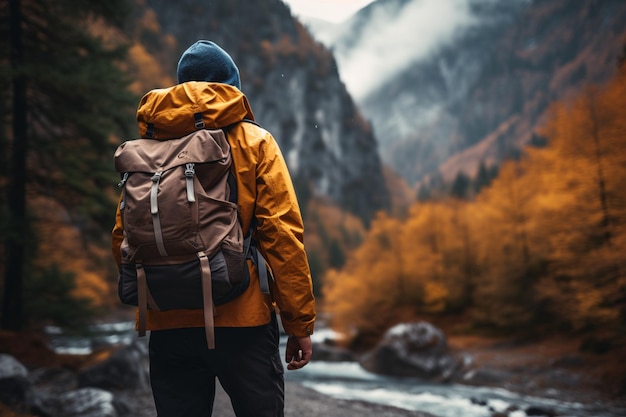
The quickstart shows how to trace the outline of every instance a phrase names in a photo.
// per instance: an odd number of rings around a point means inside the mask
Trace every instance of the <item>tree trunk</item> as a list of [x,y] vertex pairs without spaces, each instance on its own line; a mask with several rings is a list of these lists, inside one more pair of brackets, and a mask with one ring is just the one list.
[[23,55],[21,22],[22,24],[22,14],[20,0],[10,0],[10,19],[11,45],[10,58],[13,71],[12,87],[13,91],[12,152],[9,170],[9,183],[7,191],[7,201],[9,212],[9,228],[5,242],[6,260],[4,282],[4,291],[2,309],[2,320],[1,325],[3,329],[18,331],[22,325],[22,296],[26,227],[26,175],[27,127],[26,79],[22,72]]
[[603,234],[605,243],[610,246],[612,237],[607,195],[600,140],[600,132],[599,121],[595,102],[596,98],[595,94],[591,93],[588,98],[589,107],[592,125],[591,128],[591,133],[594,145],[595,152],[594,152],[596,168],[596,179],[598,190],[598,195],[602,212],[602,217],[601,226],[603,230]]

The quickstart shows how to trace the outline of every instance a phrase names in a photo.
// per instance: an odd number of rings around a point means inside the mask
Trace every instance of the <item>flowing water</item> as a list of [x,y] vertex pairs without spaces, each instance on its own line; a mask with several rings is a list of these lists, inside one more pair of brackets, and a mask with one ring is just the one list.
[[416,379],[387,377],[366,372],[357,363],[343,362],[339,363],[323,362],[313,362],[297,372],[286,372],[286,381],[295,381],[315,390],[330,396],[345,399],[373,402],[411,410],[427,412],[442,417],[490,417],[495,412],[509,410],[509,417],[527,417],[526,411],[530,406],[557,412],[559,416],[586,417],[626,417],[626,408],[611,408],[601,404],[593,405],[520,395],[503,389],[484,387],[475,387],[456,384],[438,384],[422,382]]
[[[487,387],[476,387],[457,384],[444,384],[428,383],[412,378],[401,378],[382,376],[370,373],[364,370],[355,362],[331,362],[313,361],[302,370],[285,372],[286,380],[300,383],[323,394],[342,399],[370,402],[393,406],[404,409],[427,412],[440,417],[491,417],[494,413],[507,411],[509,417],[528,417],[527,411],[531,406],[554,412],[561,417],[626,417],[626,407],[611,406],[603,403],[588,404],[522,395],[502,389]],[[87,336],[69,336],[64,334],[60,328],[48,328],[52,346],[58,353],[89,354],[95,346],[111,344],[129,344],[136,340],[133,321],[92,325]],[[328,334],[322,331],[316,332],[314,341],[322,341]],[[284,351],[285,338],[282,338],[281,354]],[[553,396],[558,397],[556,391]]]

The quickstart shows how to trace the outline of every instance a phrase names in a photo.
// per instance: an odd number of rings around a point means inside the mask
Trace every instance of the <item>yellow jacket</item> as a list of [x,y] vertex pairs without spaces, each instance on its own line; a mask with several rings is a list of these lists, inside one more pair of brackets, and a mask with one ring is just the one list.
[[[247,327],[268,324],[273,303],[278,308],[284,329],[288,334],[303,337],[313,333],[316,314],[310,272],[303,244],[303,224],[295,193],[287,167],[278,145],[270,133],[254,124],[240,121],[244,119],[254,120],[247,98],[236,88],[226,84],[199,82],[188,82],[169,88],[150,91],[142,98],[137,113],[141,137],[145,137],[148,124],[156,125],[155,140],[181,137],[195,130],[193,113],[203,113],[205,128],[218,128],[237,123],[227,134],[231,150],[237,183],[238,206],[243,232],[246,233],[254,215],[258,222],[255,236],[259,243],[258,248],[268,264],[275,279],[271,284],[271,296],[264,295],[260,290],[256,268],[250,261],[251,279],[249,288],[236,299],[216,308],[215,327]],[[203,310],[147,311],[147,330],[154,330],[187,327],[204,327]],[[118,205],[116,223],[112,232],[112,252],[119,267],[121,261],[120,248],[124,235],[120,211]]]

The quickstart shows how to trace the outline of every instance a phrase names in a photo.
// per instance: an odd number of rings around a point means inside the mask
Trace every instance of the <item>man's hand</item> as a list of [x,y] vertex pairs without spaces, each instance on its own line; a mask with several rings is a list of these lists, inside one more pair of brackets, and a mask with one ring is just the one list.
[[310,336],[302,337],[289,336],[285,352],[285,360],[287,364],[287,370],[293,370],[300,369],[309,363],[312,355],[312,344]]

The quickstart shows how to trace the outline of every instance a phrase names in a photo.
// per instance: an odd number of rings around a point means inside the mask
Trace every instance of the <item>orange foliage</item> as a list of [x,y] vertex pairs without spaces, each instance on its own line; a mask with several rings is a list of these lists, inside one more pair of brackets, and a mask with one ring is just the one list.
[[344,259],[346,253],[360,244],[365,234],[365,229],[360,219],[342,210],[331,202],[320,198],[313,198],[307,205],[307,215],[305,219],[305,244],[312,272],[315,292],[319,294],[321,287],[321,275],[327,270],[333,267],[336,262]]
[[[169,54],[176,48],[176,39],[171,35],[160,34],[161,29],[155,11],[146,7],[144,13],[138,17],[131,32],[126,33],[119,29],[112,27],[101,19],[90,19],[87,23],[90,32],[103,40],[105,45],[114,46],[126,44],[130,46],[127,61],[119,65],[131,74],[134,80],[130,86],[130,91],[136,94],[141,95],[150,89],[173,85],[173,79],[163,68],[163,62],[159,60],[158,53],[149,53],[147,49],[158,50],[160,54]],[[143,33],[152,33],[159,39],[160,45],[146,45],[141,41]]]
[[66,210],[59,203],[44,197],[38,197],[31,202],[36,214],[35,230],[39,238],[39,243],[35,260],[37,267],[47,269],[56,264],[61,271],[73,274],[75,278],[76,288],[72,295],[79,298],[86,298],[91,300],[95,306],[110,306],[116,301],[112,290],[112,272],[110,268],[113,263],[110,251],[85,242],[80,230],[73,224]]
[[162,34],[157,15],[153,9],[145,8],[143,14],[137,18],[134,28],[134,33],[130,33],[130,47],[127,61],[128,69],[133,76],[135,80],[131,86],[132,91],[140,95],[151,89],[169,86],[175,83],[165,64],[170,62],[171,57],[177,46],[176,40],[172,35]]
[[135,93],[140,95],[153,88],[160,88],[174,84],[173,80],[170,76],[165,75],[155,56],[146,51],[145,47],[135,42],[129,50],[128,59],[129,66],[136,75],[135,80],[131,86],[131,90]]
[[278,55],[285,58],[296,58],[300,64],[315,65],[315,73],[316,77],[321,78],[328,76],[333,67],[334,59],[332,53],[325,48],[322,44],[316,42],[315,40],[301,23],[296,22],[296,31],[297,33],[295,37],[289,34],[283,34],[278,40],[273,43],[268,39],[261,40],[259,44],[262,56],[267,70],[272,69],[276,64]]
[[145,8],[144,14],[137,20],[136,25],[146,31],[155,33],[159,33],[161,29],[158,21],[158,17],[155,11],[149,8]]

